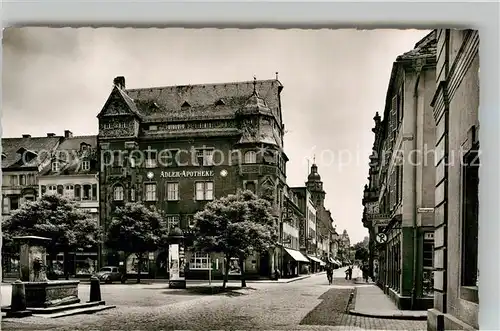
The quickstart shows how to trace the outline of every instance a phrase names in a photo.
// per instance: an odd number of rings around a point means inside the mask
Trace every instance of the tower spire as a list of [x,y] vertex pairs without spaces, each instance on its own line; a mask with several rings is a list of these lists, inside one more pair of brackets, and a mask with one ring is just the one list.
[[254,76],[253,79],[254,77],[253,86],[253,92],[255,95],[256,91],[256,79],[257,81],[255,74]]
[[315,153],[313,156],[313,164],[317,164],[316,163]]

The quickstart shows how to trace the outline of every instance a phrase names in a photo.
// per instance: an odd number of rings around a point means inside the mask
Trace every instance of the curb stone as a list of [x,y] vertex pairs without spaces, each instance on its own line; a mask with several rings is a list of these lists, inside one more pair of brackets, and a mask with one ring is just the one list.
[[353,310],[349,310],[348,314],[350,315],[366,317],[379,318],[384,319],[407,320],[427,320],[427,314],[410,314],[406,315],[403,313],[389,313],[379,312],[381,313],[373,312],[364,312]]

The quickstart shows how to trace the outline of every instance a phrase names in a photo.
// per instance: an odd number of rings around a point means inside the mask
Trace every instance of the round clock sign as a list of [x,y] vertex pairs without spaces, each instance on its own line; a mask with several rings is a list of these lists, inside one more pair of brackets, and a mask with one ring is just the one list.
[[220,175],[223,177],[226,177],[228,173],[228,171],[224,169],[220,171]]
[[154,173],[152,172],[148,172],[147,174],[147,178],[151,180],[154,176]]

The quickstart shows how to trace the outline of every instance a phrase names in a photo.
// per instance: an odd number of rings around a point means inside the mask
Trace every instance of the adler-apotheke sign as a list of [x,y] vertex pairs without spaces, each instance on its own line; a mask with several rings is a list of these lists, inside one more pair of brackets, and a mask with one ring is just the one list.
[[160,177],[165,178],[173,178],[192,177],[213,177],[214,175],[214,171],[210,170],[196,170],[192,171],[185,170],[181,171],[161,171]]

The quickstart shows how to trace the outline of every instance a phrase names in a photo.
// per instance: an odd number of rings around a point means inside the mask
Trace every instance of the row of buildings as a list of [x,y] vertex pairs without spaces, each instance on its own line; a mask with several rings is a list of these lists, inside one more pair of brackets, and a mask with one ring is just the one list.
[[387,295],[391,297],[401,309],[428,310],[428,330],[447,330],[478,329],[479,286],[478,259],[478,193],[479,145],[478,134],[479,80],[478,31],[439,29],[433,31],[415,45],[414,49],[397,57],[391,75],[382,117],[377,113],[375,117],[373,153],[370,157],[369,182],[365,187],[363,201],[364,208],[363,223],[370,233],[370,261],[372,275]]
[[[346,232],[342,237],[336,233],[331,212],[324,207],[325,193],[317,165],[313,163],[305,187],[288,187],[286,180],[286,165],[288,158],[284,151],[284,126],[282,118],[281,97],[282,86],[278,79],[232,83],[126,89],[124,76],[113,79],[112,91],[98,115],[98,136],[75,136],[68,130],[61,136],[50,133],[45,137],[2,138],[2,177],[3,218],[27,201],[32,201],[47,193],[63,195],[77,201],[80,207],[89,211],[105,232],[116,208],[128,202],[140,202],[147,206],[155,206],[162,214],[170,229],[179,228],[187,239],[192,234],[193,216],[209,201],[245,189],[270,198],[279,219],[280,237],[277,249],[249,257],[244,265],[246,277],[269,277],[277,267],[287,277],[318,270],[328,262],[344,264],[337,260],[338,247],[344,245]],[[102,246],[87,251],[70,253],[67,263],[72,275],[89,275],[102,265],[124,265],[128,274],[138,273],[135,254],[125,257]],[[185,256],[186,278],[221,277],[226,267],[230,269],[230,275],[242,274],[237,262],[225,267],[220,255],[186,251]],[[168,247],[149,254],[149,263],[144,263],[141,272],[152,277],[168,277]],[[15,249],[5,249],[3,270],[6,277],[18,274],[18,262]],[[62,266],[62,253],[52,264]]]

